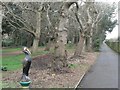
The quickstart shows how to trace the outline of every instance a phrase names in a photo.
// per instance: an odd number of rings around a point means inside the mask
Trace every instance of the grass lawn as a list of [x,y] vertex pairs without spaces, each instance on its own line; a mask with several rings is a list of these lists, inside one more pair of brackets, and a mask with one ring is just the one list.
[[[2,57],[2,66],[6,66],[8,70],[16,70],[22,67],[22,63],[21,65],[23,58],[24,60],[25,55],[23,54],[18,54],[20,55],[15,55]],[[36,52],[38,53],[32,54],[32,58],[39,55],[43,55],[49,53],[48,51],[40,50],[41,51]],[[20,48],[13,48],[11,49],[7,48],[9,49],[5,49],[2,51],[7,53],[20,50]],[[10,52],[10,50],[11,50],[11,51]]]
[[6,53],[13,52],[21,50],[21,48],[4,48],[6,49],[2,49],[2,53]]
[[[14,71],[12,70],[18,70],[16,69],[22,68],[22,63],[21,65],[23,58],[24,60],[25,55],[24,54],[20,54],[18,55],[6,56],[2,57],[2,66],[6,66],[8,70],[12,71],[10,70]],[[32,58],[36,57],[35,56],[48,54],[49,52],[53,52],[53,48],[52,47],[51,51],[44,51],[44,48],[46,47],[39,47],[40,50],[34,54],[32,54]],[[7,49],[3,49],[2,52],[4,53],[8,53],[21,50],[21,48],[5,48]],[[75,47],[75,46],[70,45],[66,45],[66,49],[69,51],[73,51]]]
[[24,59],[24,54],[20,54],[22,55],[11,56],[3,57],[2,60],[2,66],[6,66],[8,70],[15,70],[21,67],[22,66],[21,63],[22,59]]

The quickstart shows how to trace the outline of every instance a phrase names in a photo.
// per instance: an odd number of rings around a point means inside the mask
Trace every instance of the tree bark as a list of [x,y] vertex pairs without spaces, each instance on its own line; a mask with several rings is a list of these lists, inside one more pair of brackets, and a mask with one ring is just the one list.
[[80,38],[75,51],[74,55],[75,57],[79,57],[81,55],[84,45],[85,38],[84,37],[81,33],[80,36]]
[[32,47],[32,53],[33,53],[37,52],[39,43],[40,36],[41,28],[41,11],[38,11],[36,14],[37,19],[36,17],[37,22],[36,29],[35,36]]
[[32,44],[33,41],[32,36],[33,35],[29,34],[27,39],[28,43],[27,41],[27,47],[30,48]]
[[90,34],[88,38],[87,39],[88,43],[86,44],[88,44],[87,47],[87,51],[89,52],[93,51],[93,46],[92,48],[93,44],[92,46],[93,42],[93,33],[95,25],[95,23],[93,23],[91,28],[90,29]]
[[[90,29],[89,38],[87,38],[88,40],[87,51],[91,52],[92,50],[93,52],[93,36],[94,30],[98,23],[102,18],[100,15],[100,12],[95,19],[96,20],[91,20],[94,22],[91,22],[90,27],[91,25]],[[101,18],[100,19],[100,17],[101,17]]]
[[51,43],[50,38],[47,39],[49,39],[45,49],[45,51],[50,51]]
[[67,57],[66,52],[68,51],[65,50],[65,46],[67,43],[67,27],[66,29],[68,22],[68,16],[67,18],[69,10],[68,4],[70,4],[68,2],[63,5],[61,14],[60,19],[58,30],[56,36],[57,37],[56,40],[54,51],[54,64],[53,62],[54,66],[54,71],[62,69],[62,68],[67,66]]
[[37,52],[38,48],[39,40],[40,39],[34,38],[32,49],[32,53],[33,53]]
[[84,35],[87,35],[85,34],[90,32],[90,30],[92,23],[92,17],[90,15],[90,5],[89,4],[91,3],[87,2],[86,4],[86,8],[87,16],[88,17],[86,21],[87,21],[85,25],[84,25],[82,20],[80,20],[78,16],[78,12],[76,13],[75,14],[75,15],[80,27],[80,38],[77,46],[74,54],[74,57],[79,57],[81,54],[83,50],[85,43],[85,39]]

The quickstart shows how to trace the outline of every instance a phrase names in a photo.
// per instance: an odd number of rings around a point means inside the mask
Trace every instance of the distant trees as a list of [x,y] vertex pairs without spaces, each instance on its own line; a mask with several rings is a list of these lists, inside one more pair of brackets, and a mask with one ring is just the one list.
[[[105,32],[107,31],[111,31],[115,26],[117,22],[117,20],[113,20],[112,22],[112,19],[111,19],[115,9],[115,6],[114,5],[110,6],[109,4],[105,3],[90,2],[86,2],[86,3],[82,5],[79,9],[79,12],[75,12],[75,15],[77,20],[79,24],[80,37],[79,40],[76,50],[74,54],[74,56],[80,56],[83,50],[83,48],[85,48],[84,50],[88,51],[92,51],[94,48],[99,47],[101,41],[102,42],[105,38]],[[102,26],[103,25],[105,26]]]
[[44,49],[49,51],[51,47],[54,47],[54,59],[53,61],[56,68],[60,68],[66,66],[67,66],[67,55],[66,44],[71,43],[76,45],[76,48],[74,54],[75,57],[79,57],[82,53],[83,49],[85,51],[90,51],[97,50],[102,42],[105,38],[105,34],[106,30],[111,32],[115,26],[117,22],[118,21],[113,19],[112,20],[115,9],[116,8],[114,4],[112,5],[108,5],[110,4],[100,2],[96,2],[93,0],[91,2],[87,0],[86,1],[82,1],[78,3],[77,0],[73,2],[69,2],[69,0],[68,1],[68,2],[20,2],[11,2],[1,3],[1,4],[4,8],[4,15],[3,19],[0,19],[2,22],[2,34],[3,34],[7,33],[9,37],[10,37],[14,40],[13,44],[17,46],[21,45],[21,46],[25,45],[29,47],[33,46],[32,47],[32,51],[33,53],[37,52],[39,44],[40,45],[44,45],[47,47]]
[[[9,2],[11,3],[3,3],[4,8],[5,6],[5,10],[4,12],[5,16],[4,18],[8,21],[9,25],[11,25],[12,28],[13,26],[15,31],[17,30],[21,31],[20,30],[29,32],[32,36],[33,35],[34,38],[32,48],[32,52],[38,51],[37,50],[38,45],[39,41],[41,28],[41,17],[42,7],[41,3],[15,3]],[[19,39],[18,41],[20,41]]]

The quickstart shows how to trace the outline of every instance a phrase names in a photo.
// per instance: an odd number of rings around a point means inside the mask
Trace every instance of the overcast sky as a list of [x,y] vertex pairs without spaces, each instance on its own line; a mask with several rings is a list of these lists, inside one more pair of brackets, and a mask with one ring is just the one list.
[[[118,37],[118,25],[116,25],[116,26],[110,34],[108,31],[106,39],[110,39],[113,38],[117,39]],[[118,21],[118,7],[116,10],[117,15],[116,13],[116,18]]]

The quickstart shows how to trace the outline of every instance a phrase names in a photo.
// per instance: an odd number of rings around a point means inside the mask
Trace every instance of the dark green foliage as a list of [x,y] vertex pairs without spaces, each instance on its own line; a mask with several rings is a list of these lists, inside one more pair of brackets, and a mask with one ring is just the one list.
[[93,47],[94,51],[99,51],[100,45],[100,39],[99,38],[95,38],[97,39],[93,41]]
[[101,26],[103,30],[104,29],[106,31],[112,32],[113,28],[116,26],[117,20],[112,21],[111,18],[111,16],[105,15],[101,21],[101,23],[100,28]]
[[104,12],[106,12],[103,16],[103,17],[100,21],[97,27],[97,33],[94,33],[93,40],[93,46],[94,50],[97,50],[98,51],[100,46],[105,39],[106,37],[105,33],[107,32],[105,31],[112,32],[113,28],[116,26],[117,22],[116,18],[114,21],[113,18],[113,13],[115,12],[116,6],[115,5],[109,6],[111,5],[107,5],[108,9],[106,9],[106,11]]
[[13,40],[9,39],[5,39],[7,40],[2,40],[2,46],[4,47],[8,47],[13,45],[14,44]]
[[106,43],[111,49],[120,54],[120,42],[112,42],[106,41]]

